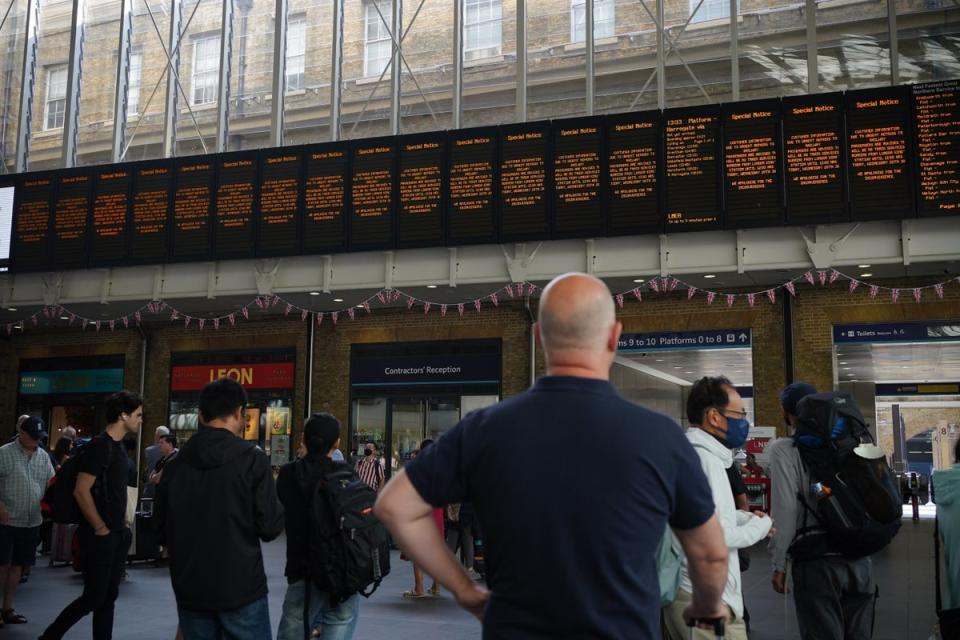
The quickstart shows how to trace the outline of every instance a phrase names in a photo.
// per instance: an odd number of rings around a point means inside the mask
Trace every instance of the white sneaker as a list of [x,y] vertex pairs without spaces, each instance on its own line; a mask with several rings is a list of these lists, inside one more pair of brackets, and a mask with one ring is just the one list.
[[468,575],[472,580],[476,581],[480,581],[484,578],[478,573],[477,573],[472,567],[467,570]]

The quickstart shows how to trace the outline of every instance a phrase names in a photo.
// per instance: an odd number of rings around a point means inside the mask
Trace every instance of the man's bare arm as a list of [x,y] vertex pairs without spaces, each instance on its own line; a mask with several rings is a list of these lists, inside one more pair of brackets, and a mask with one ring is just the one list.
[[688,569],[693,589],[693,602],[685,612],[685,617],[688,621],[692,619],[728,618],[728,612],[722,601],[722,596],[728,573],[728,550],[724,541],[724,533],[715,514],[707,522],[696,528],[685,530],[675,529],[674,531],[682,546],[688,562]]
[[77,476],[75,488],[73,493],[82,514],[97,535],[106,535],[110,532],[103,519],[98,512],[91,492],[97,476],[82,472],[81,471]]

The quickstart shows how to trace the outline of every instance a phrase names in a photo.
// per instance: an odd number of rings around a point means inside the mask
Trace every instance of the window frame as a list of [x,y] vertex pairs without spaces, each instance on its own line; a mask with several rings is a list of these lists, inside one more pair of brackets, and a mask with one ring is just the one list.
[[[285,57],[285,69],[284,88],[287,93],[304,90],[305,89],[306,35],[306,14],[300,13],[292,16],[288,17],[287,34]],[[291,26],[298,25],[302,32],[301,36],[298,41],[302,45],[299,53],[291,54],[290,43]],[[299,58],[299,71],[294,75],[298,76],[295,86],[292,86],[291,79],[291,63],[297,58]]]
[[[142,77],[143,55],[143,51],[131,51],[129,63],[127,90],[126,115],[127,118],[136,117],[140,116],[139,109],[139,104],[140,92],[142,85]],[[134,71],[135,67],[137,71],[136,78],[136,83],[134,83]],[[134,59],[139,61],[137,65],[134,64]],[[134,95],[134,88],[136,92]]]
[[[216,104],[218,97],[220,75],[219,66],[220,32],[209,32],[194,36],[192,40],[193,49],[192,56],[190,104],[193,107],[212,105]],[[213,83],[201,87],[198,83],[199,78],[197,60],[202,44],[213,40],[216,44],[213,48],[217,51],[216,61],[211,71],[206,68],[201,72],[205,79],[208,75],[213,77]],[[197,89],[202,89],[204,100],[197,101]],[[208,99],[207,93],[212,85],[212,98]]]
[[[45,70],[46,75],[45,84],[43,122],[43,131],[54,131],[59,129],[63,129],[65,122],[66,100],[66,88],[68,81],[67,73],[68,75],[67,64],[62,64],[48,65]],[[54,74],[63,72],[63,94],[56,98],[51,98]],[[51,104],[55,102],[60,103],[54,112],[51,112]],[[49,126],[51,114],[54,118],[54,126]],[[55,123],[59,117],[59,124]]]
[[[729,0],[703,0],[703,4],[695,14],[693,12],[700,0],[689,0],[689,11],[691,15],[690,24],[703,23],[713,21],[729,20]],[[722,10],[721,15],[712,15],[707,9],[707,7],[715,8],[720,6]],[[740,11],[740,0],[737,0],[737,17],[739,17]]]
[[[616,0],[594,0],[594,40],[616,37]],[[570,40],[572,44],[586,43],[586,29],[585,16],[586,0],[570,0]],[[605,8],[609,9],[610,15],[609,19],[596,20],[597,14]],[[577,18],[578,9],[583,15],[583,26],[581,35]],[[604,32],[598,33],[601,25],[609,25],[609,33]]]
[[[502,0],[458,0],[464,2],[464,22],[463,26],[464,32],[463,42],[465,55],[480,52],[485,52],[489,55],[499,55],[502,50],[503,38],[502,28],[503,12]],[[495,23],[499,28],[491,31],[496,33],[496,43],[485,43],[481,45],[469,46],[470,39],[469,35],[471,28],[481,32],[482,28]],[[470,14],[469,7],[470,3],[476,5],[478,9],[482,5],[498,8],[498,17],[494,18],[487,17],[471,23],[469,19]]]
[[[391,65],[393,50],[393,42],[388,25],[384,24],[384,19],[392,15],[392,0],[364,0],[364,18],[363,27],[364,31],[363,46],[364,50],[363,57],[363,76],[367,78],[380,75]],[[389,53],[386,57],[371,57],[371,51],[374,46],[379,47],[386,43]],[[378,38],[370,40],[370,25],[377,23]],[[379,60],[384,60],[383,65],[378,67],[374,70],[371,64]],[[375,4],[380,5],[380,11],[383,15],[383,20],[376,11]]]

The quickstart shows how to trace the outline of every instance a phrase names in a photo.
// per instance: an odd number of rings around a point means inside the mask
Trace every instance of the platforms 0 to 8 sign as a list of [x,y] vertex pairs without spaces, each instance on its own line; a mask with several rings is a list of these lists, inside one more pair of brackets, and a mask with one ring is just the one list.
[[747,348],[751,347],[752,341],[752,334],[750,329],[724,329],[718,330],[675,332],[622,334],[618,350],[622,352],[641,352],[657,350],[667,351],[684,350]]

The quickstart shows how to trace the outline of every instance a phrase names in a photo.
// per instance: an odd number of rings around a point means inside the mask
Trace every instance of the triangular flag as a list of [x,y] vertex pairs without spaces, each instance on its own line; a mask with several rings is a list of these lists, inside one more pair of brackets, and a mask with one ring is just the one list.
[[498,307],[499,303],[499,301],[497,293],[491,293],[489,297],[491,301],[495,307]]
[[480,312],[482,303],[480,299],[476,299],[473,304],[475,308],[478,313]]
[[757,294],[752,293],[748,293],[747,296],[747,300],[750,307],[753,307],[755,303],[755,295]]
[[442,304],[441,307],[441,317],[445,317],[447,313],[447,304]]
[[331,318],[334,325],[336,325],[338,321],[338,317],[339,313],[338,311],[333,311],[335,312],[331,312]]
[[707,293],[707,303],[708,305],[712,305],[716,296],[716,293],[711,291]]
[[821,285],[821,286],[825,286],[827,279],[827,272],[824,270],[819,270],[818,273],[818,278]]
[[425,302],[424,305],[424,315],[428,315],[431,308],[431,303],[429,302]]
[[401,292],[398,290],[393,290],[391,297],[391,301],[393,302],[397,302],[399,300],[401,296]]
[[767,291],[767,295],[772,305],[776,302],[776,290],[774,289],[770,289]]
[[383,289],[376,294],[376,296],[378,300],[381,304],[386,304],[386,301]]
[[796,293],[794,284],[791,280],[790,282],[788,282],[784,285],[785,287],[792,297],[795,297]]
[[184,324],[185,328],[190,326],[191,321],[192,319],[193,318],[188,315],[186,317],[185,315]]
[[458,309],[458,314],[462,317],[464,314],[464,307],[465,307],[464,303],[458,303],[457,307]]
[[36,313],[31,316],[31,321],[34,326],[37,326],[38,324],[38,317]]
[[807,271],[804,275],[805,280],[810,284],[813,285],[815,284],[814,276],[812,272],[811,271]]
[[733,294],[727,294],[726,296],[727,306],[728,308],[733,306],[736,296]]
[[837,270],[831,270],[829,281],[832,284],[839,278],[840,274]]
[[534,294],[537,290],[537,286],[531,283],[530,282],[527,286],[527,295],[530,296],[534,295]]
[[179,314],[177,310],[173,310],[170,316],[170,321],[174,321],[178,319],[179,318]]
[[642,293],[639,287],[635,288],[634,288],[632,292],[637,301],[642,301]]
[[256,297],[254,302],[258,308],[263,309],[264,305],[263,299],[260,296]]
[[243,316],[245,319],[249,319],[249,309],[247,306],[243,306],[245,307],[242,307],[241,312]]
[[524,288],[523,283],[517,283],[516,286],[516,296],[518,297],[522,297],[523,295]]
[[900,289],[895,288],[891,290],[891,299],[893,303],[899,302],[898,301],[900,293]]
[[99,320],[95,322],[95,326],[96,332],[99,332],[101,327],[101,320],[100,322]]
[[659,280],[656,278],[652,278],[649,282],[649,288],[655,292],[659,292]]
[[204,318],[200,318],[198,322],[199,328],[202,331],[204,328],[205,324],[205,320]]
[[293,309],[293,305],[289,303],[288,302],[285,308],[285,312],[284,315],[287,316],[291,313]]
[[310,312],[306,309],[302,309],[301,312],[301,321],[305,321],[309,313]]
[[235,313],[232,313],[228,315],[228,320],[231,326],[235,326],[236,319],[235,317]]
[[354,320],[355,318],[355,310],[352,306],[347,309],[348,316],[350,320]]
[[879,291],[879,287],[875,285],[871,285],[870,287],[869,294],[871,298],[876,298],[878,294]]
[[213,319],[214,330],[219,330],[220,320],[219,316]]
[[943,299],[944,293],[944,288],[943,284],[935,284],[934,287],[936,294],[939,299]]
[[849,293],[853,293],[858,287],[861,283],[859,281],[855,279],[851,279],[848,290]]
[[82,321],[82,330],[85,330],[89,322],[88,320],[84,318]]
[[413,307],[415,303],[415,299],[411,297],[407,297],[407,308],[409,311]]
[[680,283],[679,279],[673,278],[670,283],[670,285],[669,289],[671,292],[675,290],[680,284]]
[[617,293],[615,297],[616,303],[618,307],[622,309],[623,307],[624,302],[624,298],[623,294],[622,294]]
[[109,323],[109,327],[111,331],[114,331],[115,323],[115,321],[114,320],[110,320]]
[[[141,311],[137,310],[134,314],[135,319],[138,324],[141,322],[142,318]],[[71,324],[73,320],[73,316],[71,316]]]
[[271,301],[270,306],[272,307],[279,303],[280,299],[279,296],[274,296]]
[[922,290],[919,288],[914,288],[913,290],[913,294],[915,301],[919,303],[921,300],[922,294]]
[[514,293],[513,286],[512,284],[509,284],[504,288],[510,298],[514,298]]
[[662,277],[661,280],[661,286],[660,288],[662,292],[667,292],[668,288],[668,278],[666,277]]
[[324,318],[325,313],[319,312],[317,313],[316,314],[316,320],[317,326],[321,326]]
[[371,314],[371,306],[369,302],[370,301],[363,301],[362,305],[367,314]]
[[689,287],[687,291],[687,296],[688,300],[692,299],[696,293],[698,288],[694,287]]
[[50,307],[48,306],[44,306],[42,310],[43,316],[49,319],[50,317]]
[[129,320],[128,316],[124,316],[122,319],[122,321],[124,325],[125,328],[129,328]]

